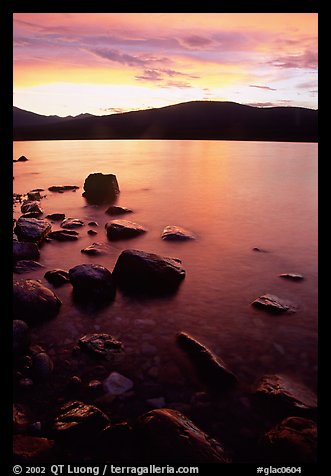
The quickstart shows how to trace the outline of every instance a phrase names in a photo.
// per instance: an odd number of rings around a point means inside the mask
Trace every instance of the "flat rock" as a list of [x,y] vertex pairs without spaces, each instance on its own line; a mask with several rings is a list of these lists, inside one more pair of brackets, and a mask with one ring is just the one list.
[[105,225],[107,236],[110,240],[118,240],[122,239],[131,238],[139,235],[148,231],[141,225],[130,221],[117,219],[119,220],[113,220]]
[[39,218],[42,213],[41,211],[41,213],[38,211],[30,211],[32,212],[28,212],[21,215],[22,218]]
[[26,200],[22,203],[21,208],[21,212],[25,214],[27,213],[31,213],[32,212],[39,215],[43,214],[43,210],[41,209],[39,201]]
[[61,223],[61,227],[65,229],[71,229],[81,227],[85,224],[84,223],[82,220],[75,218],[67,217],[69,218],[65,218]]
[[109,250],[109,248],[107,244],[103,243],[92,243],[92,244],[85,248],[81,250],[82,253],[95,256],[96,255],[102,255],[107,254],[107,253]]
[[33,271],[35,271],[44,267],[43,265],[33,260],[18,260],[15,265],[13,269],[14,273],[21,274]]
[[111,372],[109,376],[103,381],[103,387],[107,394],[115,396],[120,395],[132,389],[134,384],[133,385],[133,381],[122,375],[117,372]]
[[79,345],[81,349],[86,351],[99,358],[109,361],[113,359],[114,355],[123,351],[123,347],[121,342],[117,340],[109,334],[101,333],[97,333],[95,334],[88,334],[84,336],[79,339]]
[[95,226],[95,227],[99,226],[97,222],[95,221],[90,221],[89,223],[88,221],[88,226]]
[[98,232],[92,229],[89,229],[87,232],[87,234],[91,235],[95,235],[99,233]]
[[72,284],[75,296],[84,300],[110,300],[114,299],[116,291],[115,283],[111,272],[106,268],[97,264],[82,264],[74,267],[69,270],[69,277]]
[[286,279],[297,281],[300,281],[304,279],[303,275],[299,274],[291,273],[283,273],[285,274],[280,274],[279,277]]
[[278,374],[269,374],[271,375],[266,375],[259,379],[256,385],[255,395],[258,397],[259,401],[270,406],[276,411],[295,414],[310,413],[314,414],[317,409],[317,400],[316,396],[311,390],[301,383],[294,380],[286,375]]
[[92,173],[85,179],[83,196],[89,201],[93,203],[99,203],[106,202],[115,198],[120,193],[118,182],[116,177],[114,174]]
[[237,379],[233,373],[227,368],[226,364],[209,349],[191,336],[184,332],[180,332],[177,336],[177,341],[180,346],[189,356],[200,376],[204,380],[205,380],[214,387],[226,388],[236,383]]
[[39,259],[40,255],[40,252],[38,247],[37,244],[30,242],[23,242],[13,241],[13,260],[14,262],[24,260],[35,260]]
[[66,191],[75,190],[79,189],[79,186],[73,185],[62,185],[58,186],[52,186],[48,188],[49,191],[62,193]]
[[20,241],[25,241],[39,243],[46,238],[49,233],[50,233],[52,228],[50,223],[46,220],[34,218],[29,218],[21,217],[17,220],[16,225],[14,230],[17,236]]
[[121,215],[134,212],[130,209],[125,207],[119,206],[111,206],[104,212],[107,213],[109,215],[115,215],[113,216],[120,215]]
[[63,221],[65,218],[65,213],[53,213],[46,216],[46,218],[47,218],[54,221]]
[[201,430],[190,420],[180,412],[165,408],[153,410],[139,417],[138,422],[134,429],[137,434],[144,448],[146,457],[152,462],[165,462],[171,464],[190,464],[188,465],[203,463],[231,463],[230,459],[221,443],[212,438]]
[[264,458],[270,462],[287,463],[312,463],[316,462],[317,456],[317,426],[314,421],[306,418],[292,416],[285,419],[266,433],[260,441],[260,445]]
[[13,455],[15,463],[36,463],[47,462],[50,456],[55,445],[55,441],[45,438],[27,435],[14,435],[13,440]]
[[27,193],[28,200],[33,201],[38,201],[42,198],[39,190],[32,190]]
[[46,280],[55,286],[60,286],[67,283],[70,283],[69,273],[67,271],[60,269],[53,269],[55,270],[50,270],[46,272],[44,276]]
[[28,325],[24,321],[20,320],[13,320],[13,350],[15,354],[22,354],[27,351],[30,343],[30,333]]
[[79,445],[81,441],[89,441],[110,424],[109,417],[99,409],[93,405],[86,404],[82,402],[74,400],[67,403],[60,409],[60,414],[54,419],[53,429],[57,438],[63,439],[67,442],[74,445]]
[[283,300],[274,295],[266,294],[259,297],[251,303],[254,306],[263,309],[272,313],[283,313],[289,311],[294,311],[294,308],[287,303]]
[[61,304],[61,302],[54,292],[43,285],[38,281],[30,279],[14,281],[13,286],[13,309],[14,319],[23,320],[28,323],[35,323],[42,322],[48,319],[55,317],[59,311]]
[[161,236],[163,240],[171,240],[175,241],[190,240],[196,239],[196,235],[192,232],[184,228],[177,226],[171,225],[167,225],[164,229]]
[[58,241],[74,241],[78,239],[79,237],[79,233],[74,230],[55,230],[57,231],[50,232],[48,236],[50,239]]
[[181,264],[181,260],[175,258],[165,257],[152,253],[131,249],[127,249],[122,252],[118,258],[113,271],[114,278],[120,287],[129,292],[138,292],[164,294],[176,290],[185,277],[185,271]]

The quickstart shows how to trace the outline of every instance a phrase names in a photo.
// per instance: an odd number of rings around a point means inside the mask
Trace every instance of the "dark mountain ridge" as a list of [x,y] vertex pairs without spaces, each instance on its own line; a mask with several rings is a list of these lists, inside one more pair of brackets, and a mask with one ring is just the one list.
[[259,108],[231,102],[203,101],[193,101],[164,107],[102,116],[95,116],[88,114],[72,117],[44,116],[14,108],[13,121],[14,140],[107,139],[185,139],[216,140],[253,140],[276,141],[318,142],[318,130],[317,126],[318,110],[295,107],[281,107]]

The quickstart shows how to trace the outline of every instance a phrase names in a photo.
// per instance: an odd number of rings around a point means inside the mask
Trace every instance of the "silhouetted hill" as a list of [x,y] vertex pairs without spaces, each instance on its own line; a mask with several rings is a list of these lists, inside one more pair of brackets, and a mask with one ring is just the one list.
[[[258,108],[230,102],[194,101],[155,109],[151,109],[104,116],[83,115],[75,117],[60,118],[56,116],[43,116],[20,110],[14,114],[14,140],[45,140],[68,139],[194,139],[217,140],[253,140],[278,141],[317,142],[318,138],[317,121],[318,111],[309,109],[294,107],[284,107]],[[24,124],[24,117],[28,118]]]

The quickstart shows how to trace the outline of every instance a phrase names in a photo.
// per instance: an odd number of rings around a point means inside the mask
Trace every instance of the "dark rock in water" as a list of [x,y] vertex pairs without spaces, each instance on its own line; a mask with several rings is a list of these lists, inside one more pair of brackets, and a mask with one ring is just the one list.
[[65,229],[70,229],[80,227],[84,225],[84,223],[82,220],[74,218],[69,217],[65,219],[64,219],[61,224],[61,227]]
[[29,212],[25,213],[22,215],[21,216],[21,217],[26,218],[39,218],[41,214],[40,212],[34,211],[33,212]]
[[13,260],[14,262],[24,260],[35,260],[39,259],[40,255],[39,249],[36,243],[24,242],[13,241]]
[[114,299],[116,291],[114,280],[111,272],[106,268],[97,264],[82,264],[74,267],[69,270],[69,274],[70,280],[73,286],[74,293],[76,297],[84,301],[102,300],[101,301]]
[[296,415],[297,414],[309,414],[313,415],[317,409],[317,399],[315,394],[308,388],[301,383],[295,381],[289,377],[279,374],[272,374],[270,375],[266,375],[259,379],[256,385],[255,395],[260,403],[263,403],[272,409],[281,413]]
[[55,437],[65,441],[69,444],[75,446],[84,443],[91,442],[91,438],[95,438],[98,433],[102,432],[110,423],[109,419],[106,414],[96,407],[79,401],[70,401],[63,406],[60,411],[60,414],[55,418],[53,428]]
[[211,386],[222,388],[226,388],[235,384],[237,380],[235,376],[227,367],[223,361],[202,344],[191,336],[181,331],[177,336],[177,341],[181,348],[187,352],[195,366],[202,379],[206,380]]
[[62,186],[62,185],[60,186],[52,186],[48,188],[49,191],[56,192],[61,192],[59,193],[66,191],[79,189],[79,187],[74,185],[68,185]]
[[134,430],[137,433],[139,440],[143,447],[144,456],[152,462],[177,464],[222,463],[231,463],[230,459],[225,450],[219,442],[212,438],[201,430],[190,420],[185,416],[179,412],[174,410],[164,408],[150,411],[139,418]]
[[51,359],[47,353],[42,352],[33,356],[33,365],[32,369],[33,373],[33,378],[37,381],[43,381],[49,378],[53,370],[54,366],[52,359]]
[[31,201],[37,201],[41,200],[40,190],[32,190],[27,193],[28,200]]
[[63,213],[53,213],[46,216],[46,218],[47,218],[54,221],[63,221],[65,218],[65,214]]
[[107,254],[108,249],[107,245],[106,245],[102,243],[92,243],[92,244],[85,248],[81,250],[81,252],[90,255],[102,255]]
[[13,309],[14,319],[23,320],[28,323],[35,323],[42,322],[48,319],[55,317],[59,311],[61,305],[61,301],[51,290],[44,286],[38,281],[29,279],[25,280],[14,281],[13,288]]
[[73,230],[58,230],[49,233],[48,238],[58,241],[74,241],[78,239],[79,237],[79,233]]
[[47,271],[44,276],[46,280],[55,286],[60,286],[67,283],[70,283],[69,273],[67,271],[59,269],[55,269],[53,270]]
[[129,292],[138,292],[164,294],[171,292],[177,289],[179,285],[185,277],[185,270],[182,268],[180,259],[165,257],[155,254],[137,250],[127,249],[122,252],[118,258],[113,271],[114,278],[120,287]]
[[283,300],[274,295],[268,294],[261,296],[254,301],[253,301],[252,305],[259,308],[269,311],[273,313],[281,313],[286,312],[290,310],[293,312],[294,308],[292,307]]
[[305,278],[300,274],[290,273],[286,273],[284,274],[280,274],[279,277],[291,280],[298,281],[302,280]]
[[25,241],[39,243],[51,232],[51,224],[46,220],[39,219],[35,218],[27,218],[21,217],[17,220],[16,225],[14,230],[17,236],[20,241]]
[[292,416],[284,420],[266,433],[261,440],[260,445],[264,459],[269,462],[286,463],[314,463],[317,459],[317,426],[314,421],[306,418]]
[[99,226],[97,222],[95,221],[90,221],[89,223],[88,221],[88,226],[97,226],[95,227]]
[[89,201],[93,203],[99,203],[106,202],[115,198],[120,192],[118,182],[116,177],[114,174],[92,173],[85,179],[84,186],[84,190],[83,196]]
[[39,215],[43,214],[43,210],[40,207],[40,203],[37,201],[26,200],[22,203],[21,208],[21,212],[25,214],[28,213],[34,213]]
[[33,260],[20,260],[18,261],[17,261],[13,269],[14,273],[21,274],[37,270],[44,267],[43,265]]
[[30,342],[30,333],[28,325],[24,321],[20,320],[13,320],[13,350],[15,354],[22,354],[28,349]]
[[267,253],[268,251],[264,249],[257,247],[252,248],[253,251],[264,253]]
[[127,213],[131,213],[134,212],[130,209],[125,207],[117,206],[111,206],[104,212],[110,215],[122,215]]
[[25,435],[14,435],[13,440],[13,455],[15,463],[44,463],[48,462],[52,454],[52,451],[55,445],[54,441],[49,439],[35,436]]
[[105,226],[108,239],[113,240],[117,240],[135,237],[147,231],[142,225],[130,221],[124,220],[114,220],[105,224]]
[[89,334],[84,336],[79,339],[79,345],[82,350],[85,350],[90,353],[97,357],[107,360],[112,360],[115,354],[123,351],[123,347],[121,342],[117,340],[109,334],[104,334]]
[[31,422],[31,418],[30,413],[27,406],[23,404],[14,403],[13,406],[13,429],[15,433],[25,433],[28,427]]
[[165,227],[161,235],[162,239],[167,240],[181,241],[184,240],[191,240],[196,239],[196,236],[190,231],[178,226],[177,226],[170,225]]
[[86,232],[90,235],[95,235],[99,233],[94,230],[90,229]]
[[45,190],[42,188],[35,188],[30,191],[32,192],[41,192]]
[[12,160],[15,162],[24,162],[28,161],[28,160],[26,156],[23,155],[21,156],[16,160]]

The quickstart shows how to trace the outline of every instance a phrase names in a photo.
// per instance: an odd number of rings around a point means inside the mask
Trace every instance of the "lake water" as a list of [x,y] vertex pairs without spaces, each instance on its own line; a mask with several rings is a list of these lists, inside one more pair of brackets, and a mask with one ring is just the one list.
[[[57,268],[68,269],[80,263],[98,263],[112,270],[121,250],[133,248],[181,259],[187,275],[176,295],[166,298],[132,299],[117,292],[115,301],[105,309],[93,313],[73,303],[70,284],[54,290],[63,303],[57,318],[33,329],[33,341],[44,347],[55,361],[54,378],[59,377],[79,338],[89,332],[105,332],[121,339],[126,349],[126,358],[118,370],[134,381],[137,395],[144,385],[154,386],[156,397],[164,397],[167,404],[178,403],[187,404],[193,391],[201,390],[200,384],[175,340],[177,331],[186,331],[201,341],[222,358],[236,375],[244,388],[249,389],[260,375],[271,373],[287,373],[316,391],[317,369],[317,144],[219,141],[104,140],[100,141],[54,141],[14,143],[14,159],[25,154],[29,162],[14,164],[14,193],[25,193],[34,188],[44,188],[46,196],[41,202],[44,213],[63,212],[69,217],[98,222],[97,236],[87,235],[88,225],[79,230],[80,238],[75,242],[49,242],[42,245],[40,261],[46,268],[17,278],[29,277],[41,280],[51,288],[43,276],[47,270]],[[122,217],[144,225],[149,231],[142,236],[112,243],[107,240],[104,224],[112,218],[105,214],[106,206],[90,206],[82,196],[84,180],[93,171],[116,174],[121,192],[116,203],[133,209],[134,213]],[[253,300],[267,292],[294,303],[297,312],[273,316],[251,305]],[[179,225],[192,231],[198,236],[194,242],[166,242],[161,239],[161,232],[166,225]],[[108,243],[108,255],[91,257],[79,251],[93,242]],[[53,193],[46,190],[52,185],[79,185],[77,192]],[[298,273],[304,275],[304,281],[295,282],[280,278],[280,273]],[[71,363],[72,369],[83,378],[89,379],[91,375]],[[15,219],[21,214],[18,205],[14,212]],[[253,251],[254,246],[264,249],[267,253]],[[53,224],[53,230],[61,228],[58,222]]]

